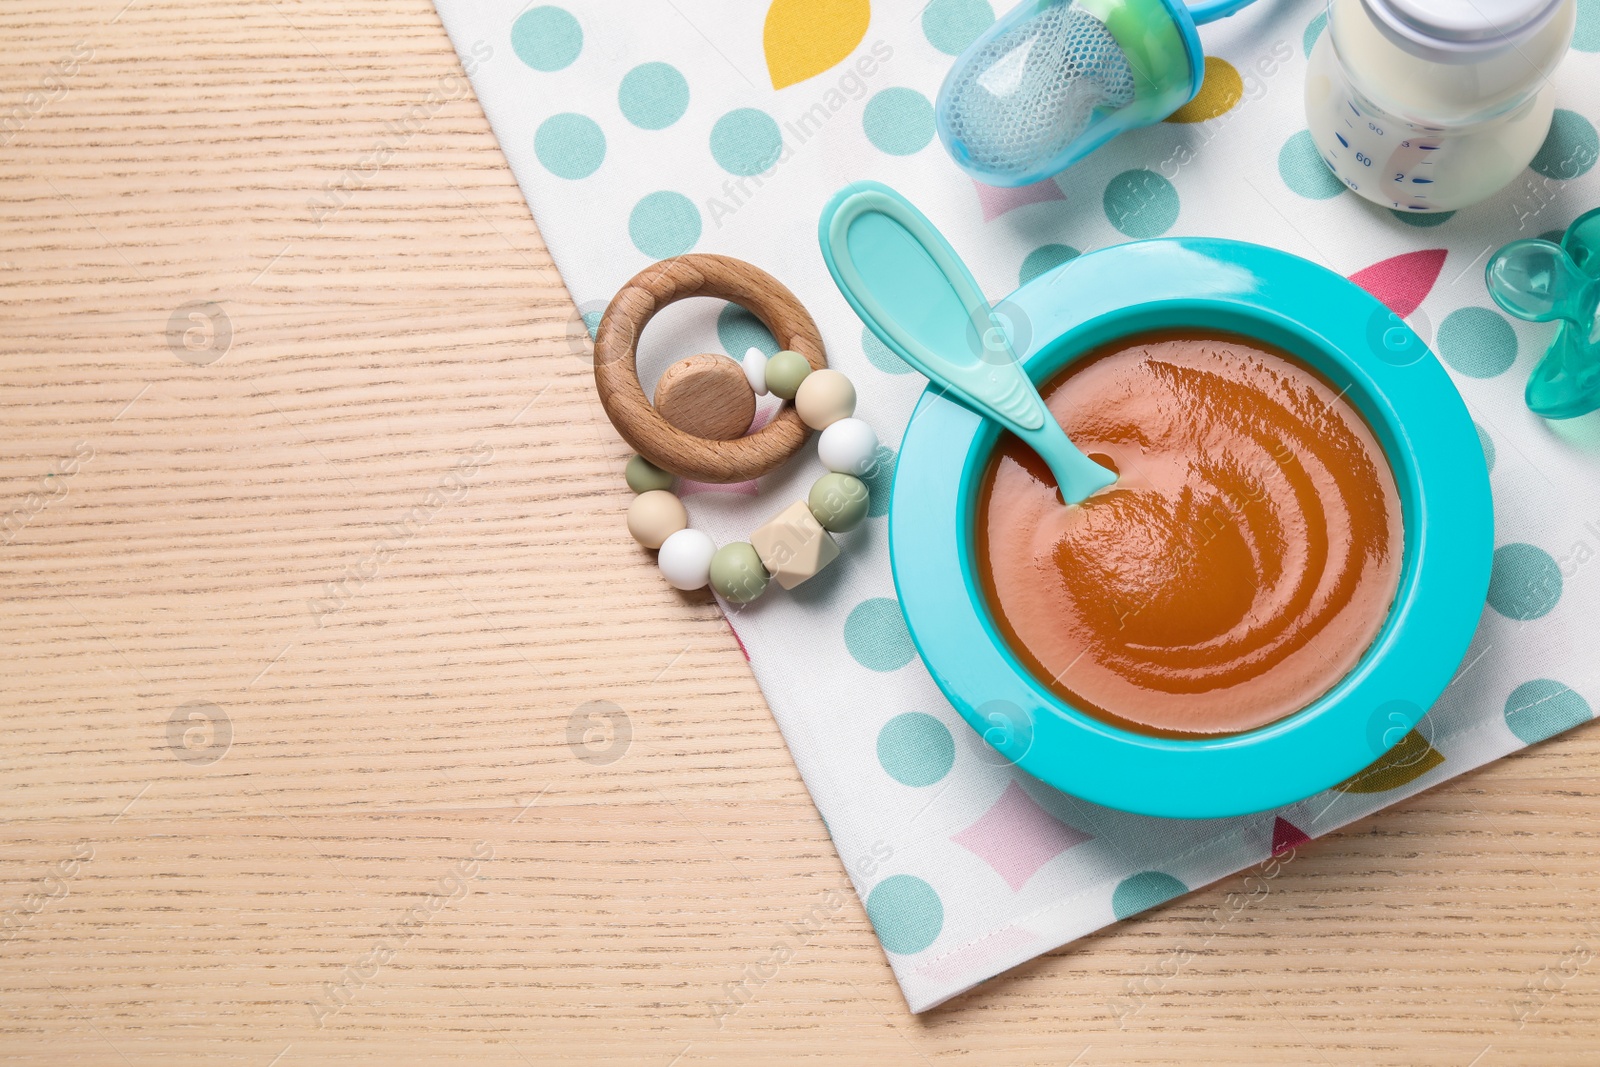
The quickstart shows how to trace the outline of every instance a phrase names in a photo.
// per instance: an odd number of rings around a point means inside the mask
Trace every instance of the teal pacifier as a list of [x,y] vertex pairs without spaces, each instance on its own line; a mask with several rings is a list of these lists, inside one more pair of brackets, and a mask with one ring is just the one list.
[[1158,122],[1194,98],[1201,86],[1205,60],[1195,25],[1231,15],[1252,0],[1072,0],[1025,0],[986,31],[957,58],[940,91],[936,111],[938,134],[953,159],[975,179],[987,185],[1009,187],[1031,184],[1059,172],[1125,130]]
[[1506,245],[1488,262],[1485,279],[1492,298],[1508,313],[1527,321],[1561,323],[1554,341],[1530,375],[1524,398],[1531,411],[1548,419],[1574,418],[1600,408],[1600,209],[1595,209],[1575,219],[1559,245],[1543,240],[1519,240]]

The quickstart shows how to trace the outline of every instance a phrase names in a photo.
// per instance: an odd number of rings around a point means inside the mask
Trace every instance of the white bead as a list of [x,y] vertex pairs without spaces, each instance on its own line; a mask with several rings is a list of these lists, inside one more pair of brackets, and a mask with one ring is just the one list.
[[695,590],[705,587],[709,581],[711,561],[716,552],[716,545],[710,536],[694,528],[685,528],[674,533],[661,544],[658,557],[658,566],[665,580],[674,587],[683,590]]
[[875,432],[869,424],[859,418],[850,417],[832,423],[822,431],[818,443],[818,458],[830,471],[860,478],[867,474],[875,463],[879,443]]
[[742,366],[747,379],[757,396],[763,396],[768,394],[766,382],[766,369],[768,358],[761,350],[755,347],[749,348],[742,361]]
[[826,368],[809,373],[801,382],[794,401],[796,410],[805,424],[815,430],[823,430],[835,422],[853,415],[857,398],[855,389],[848,377],[838,371]]

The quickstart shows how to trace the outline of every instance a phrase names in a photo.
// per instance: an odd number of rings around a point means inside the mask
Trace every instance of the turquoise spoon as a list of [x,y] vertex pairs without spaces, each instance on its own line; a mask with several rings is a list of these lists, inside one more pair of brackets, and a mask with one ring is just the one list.
[[1019,360],[1006,330],[957,254],[924,215],[899,194],[878,183],[860,181],[837,193],[823,211],[818,232],[824,258],[838,287],[859,316],[888,347],[956,399],[1017,435],[1047,463],[1067,504],[1076,504],[1116,481],[1116,474],[1094,462],[1072,443],[1043,402]]

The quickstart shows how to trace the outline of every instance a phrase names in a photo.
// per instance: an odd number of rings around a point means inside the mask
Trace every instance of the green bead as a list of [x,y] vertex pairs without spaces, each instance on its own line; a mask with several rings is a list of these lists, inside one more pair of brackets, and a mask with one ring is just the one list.
[[675,478],[672,474],[654,465],[640,455],[634,455],[627,462],[624,474],[627,485],[634,493],[639,494],[654,490],[669,490]]
[[870,500],[867,486],[858,478],[843,473],[829,473],[818,479],[809,493],[807,503],[814,517],[828,532],[841,533],[853,529],[867,517]]
[[710,585],[715,592],[731,603],[742,604],[755,600],[763,594],[769,584],[769,577],[755,548],[750,543],[734,542],[723,546],[717,550],[710,564]]
[[794,351],[784,350],[776,353],[769,360],[765,368],[767,389],[773,394],[784,400],[793,400],[802,382],[811,372],[811,367],[805,357]]

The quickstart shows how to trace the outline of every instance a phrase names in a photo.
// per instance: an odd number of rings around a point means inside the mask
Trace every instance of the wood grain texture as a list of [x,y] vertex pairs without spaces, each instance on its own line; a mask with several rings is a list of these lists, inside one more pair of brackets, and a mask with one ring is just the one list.
[[654,402],[657,409],[673,426],[690,434],[715,440],[730,440],[741,436],[750,428],[756,412],[756,396],[741,366],[726,355],[703,352],[678,361],[663,371],[656,384]]
[[802,354],[814,370],[827,367],[825,348],[813,319],[795,295],[775,277],[754,264],[722,255],[690,253],[654,264],[637,274],[612,298],[598,326],[594,346],[594,379],[600,401],[618,433],[639,453],[659,467],[688,478],[715,483],[745,482],[770,472],[797,453],[811,433],[791,403],[783,405],[763,427],[736,440],[710,440],[682,430],[663,417],[647,400],[637,372],[637,344],[647,324],[664,306],[696,295],[738,302],[760,320],[782,348]]
[[[15,1064],[779,1064],[1578,1064],[1600,1062],[1600,906],[1596,896],[1600,731],[1585,727],[1307,846],[1265,884],[1236,877],[1041,958],[926,1016],[911,1018],[733,638],[709,601],[671,592],[624,530],[623,445],[602,416],[585,333],[426,0],[21,1],[0,6],[0,119],[21,109],[0,136],[0,583],[0,1057]],[[1233,893],[1258,897],[1220,926],[1203,921]],[[766,979],[757,973],[781,941],[793,957]],[[1139,1010],[1120,1018],[1108,1005],[1133,995]]]

